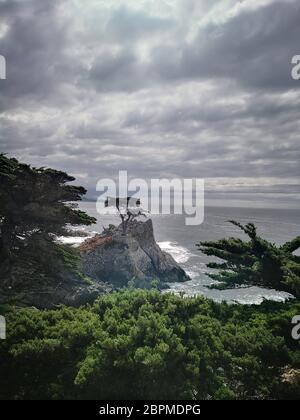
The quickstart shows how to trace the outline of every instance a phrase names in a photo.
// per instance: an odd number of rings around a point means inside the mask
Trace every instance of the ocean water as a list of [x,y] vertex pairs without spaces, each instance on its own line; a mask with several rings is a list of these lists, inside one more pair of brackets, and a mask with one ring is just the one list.
[[[214,282],[207,276],[207,269],[206,264],[213,259],[204,255],[197,249],[196,244],[202,241],[213,241],[224,238],[233,237],[246,238],[244,234],[236,227],[227,222],[233,219],[245,224],[251,222],[255,223],[261,236],[270,241],[277,244],[282,244],[300,235],[300,214],[298,210],[276,209],[206,207],[205,212],[205,219],[203,224],[199,226],[186,226],[184,216],[172,215],[163,216],[157,215],[151,216],[154,226],[155,237],[161,248],[171,254],[174,258],[191,277],[191,281],[183,284],[171,284],[169,290],[175,293],[183,293],[188,296],[204,295],[217,301],[231,301],[242,303],[260,304],[265,299],[283,301],[290,295],[272,290],[267,290],[256,287],[222,291],[207,289],[206,285],[210,285]],[[109,223],[118,224],[120,220],[115,216],[98,216],[94,202],[81,202],[80,208],[98,219],[97,224],[88,229],[91,233],[96,232],[101,232]],[[83,238],[75,238],[73,243],[79,243]]]

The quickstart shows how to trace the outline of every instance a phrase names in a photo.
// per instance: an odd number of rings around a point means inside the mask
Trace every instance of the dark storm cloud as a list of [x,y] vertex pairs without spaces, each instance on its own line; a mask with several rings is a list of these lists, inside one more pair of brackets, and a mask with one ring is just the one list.
[[[90,80],[95,83],[95,87],[102,90],[107,76],[107,72],[111,72],[111,78],[106,85],[106,89],[131,91],[156,83],[173,82],[185,80],[210,79],[218,78],[231,80],[242,85],[248,89],[270,90],[275,89],[291,89],[296,87],[295,82],[291,77],[291,59],[299,51],[300,27],[300,6],[298,2],[276,2],[254,10],[247,10],[221,24],[212,24],[199,30],[197,37],[191,42],[184,42],[184,39],[175,39],[171,45],[154,47],[151,51],[151,59],[146,68],[141,63],[130,50],[125,49],[120,53],[114,56],[108,55],[99,56],[91,70]],[[129,28],[131,19],[135,17],[126,11],[123,23],[117,31],[117,25],[112,25],[115,29],[115,40],[123,45],[130,40],[137,40],[141,26]],[[144,29],[144,35],[151,26],[151,19]],[[121,13],[113,18],[113,22],[118,21]],[[128,26],[128,30],[123,30]]]
[[69,77],[68,73],[72,73],[72,59],[65,56],[63,51],[66,43],[66,28],[59,18],[59,7],[63,0],[45,0],[41,1],[31,0],[22,1],[18,0],[5,0],[0,3],[0,22],[8,28],[4,36],[0,40],[0,53],[5,56],[7,63],[7,80],[1,84],[0,110],[4,111],[12,107],[24,106],[24,100],[28,106],[32,100],[34,103],[46,101],[50,98],[55,102],[61,82]]
[[99,42],[107,45],[120,47],[117,51],[107,50],[96,56],[90,69],[88,78],[94,88],[98,91],[135,91],[150,85],[155,81],[151,79],[149,63],[144,63],[135,48],[137,43],[147,40],[150,37],[160,36],[169,30],[172,31],[175,27],[176,22],[171,19],[162,18],[151,16],[144,12],[131,10],[128,7],[122,6],[113,12],[101,34]]
[[27,152],[32,153],[34,149],[34,154],[38,156],[46,156],[53,152],[58,145],[56,143],[56,139],[52,140],[53,132],[53,127],[49,124],[43,124],[41,125],[33,123],[29,121],[16,124],[16,122],[10,119],[4,117],[0,117],[0,136],[1,152],[4,152],[12,154],[16,149],[20,151],[21,156],[27,155]]
[[147,71],[139,61],[135,53],[127,50],[124,50],[117,53],[107,52],[102,53],[95,59],[89,72],[89,81],[96,90],[105,92],[110,91],[124,91],[128,92],[137,90],[147,85]]
[[[51,166],[66,170],[78,177],[79,181],[93,190],[99,177],[115,177],[119,169],[127,169],[133,177],[202,177],[216,180],[210,188],[218,190],[218,179],[226,179],[224,188],[250,192],[262,190],[277,193],[281,189],[293,194],[297,192],[293,182],[300,178],[299,164],[300,152],[300,83],[291,79],[291,57],[300,53],[300,7],[298,1],[271,1],[253,0],[240,3],[232,1],[174,0],[173,4],[162,2],[107,1],[103,2],[64,0],[1,0],[0,5],[0,53],[6,57],[8,79],[0,82],[0,149],[38,166]],[[239,178],[249,179],[239,184]]]
[[271,89],[278,89],[295,88],[295,84],[290,76],[291,70],[291,59],[299,50],[300,28],[300,3],[296,2],[275,2],[266,6],[253,11],[246,11],[230,19],[223,24],[210,26],[204,30],[200,30],[198,35],[191,45],[187,44],[180,45],[176,47],[158,48],[153,51],[153,71],[157,72],[158,76],[164,79],[225,78],[234,80],[248,88]]

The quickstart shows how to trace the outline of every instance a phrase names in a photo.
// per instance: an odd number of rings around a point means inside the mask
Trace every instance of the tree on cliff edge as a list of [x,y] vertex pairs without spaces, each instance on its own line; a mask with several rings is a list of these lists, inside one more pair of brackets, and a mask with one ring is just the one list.
[[220,284],[212,286],[212,288],[227,289],[244,286],[256,286],[288,292],[299,298],[300,294],[300,257],[293,254],[300,246],[300,236],[282,246],[277,246],[261,238],[257,233],[256,227],[251,223],[244,226],[234,220],[229,222],[241,229],[251,240],[245,241],[235,238],[225,239],[214,242],[202,242],[197,245],[204,254],[217,257],[223,261],[208,264],[209,268],[220,270],[216,273],[207,273],[211,278],[220,282]]
[[1,280],[6,280],[16,282],[22,281],[30,277],[31,281],[36,277],[42,278],[59,271],[61,262],[71,263],[72,255],[55,243],[56,236],[66,234],[66,225],[91,225],[97,221],[85,213],[77,209],[75,204],[68,203],[79,201],[86,192],[85,188],[66,184],[76,179],[63,172],[44,168],[35,168],[0,154],[0,272]]
[[141,204],[141,200],[128,196],[130,197],[115,197],[117,198],[107,197],[105,204],[105,208],[111,207],[115,208],[121,220],[121,223],[123,236],[126,236],[129,228],[133,221],[137,219],[141,216],[145,218],[147,217],[144,210],[140,208]]

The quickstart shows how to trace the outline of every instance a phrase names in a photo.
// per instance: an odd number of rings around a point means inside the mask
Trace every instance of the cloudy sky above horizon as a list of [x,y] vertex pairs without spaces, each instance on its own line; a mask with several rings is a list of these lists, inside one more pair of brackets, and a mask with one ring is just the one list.
[[292,57],[300,54],[300,0],[34,0],[0,0],[0,53],[7,59],[7,81],[0,80],[0,151],[37,166],[47,166],[68,171],[89,189],[89,197],[94,196],[98,178],[116,177],[119,170],[129,170],[129,177],[152,178],[205,178],[210,193],[243,197],[253,194],[252,202],[264,200],[298,208],[300,201],[300,117],[300,81],[291,79]]

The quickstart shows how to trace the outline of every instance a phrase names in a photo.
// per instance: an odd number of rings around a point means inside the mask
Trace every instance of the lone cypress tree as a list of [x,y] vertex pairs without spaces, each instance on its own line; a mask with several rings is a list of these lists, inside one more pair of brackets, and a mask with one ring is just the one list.
[[229,221],[234,225],[240,228],[251,240],[245,241],[236,238],[224,239],[214,242],[202,242],[196,246],[205,254],[217,257],[224,261],[208,263],[208,268],[220,270],[216,273],[208,273],[209,277],[221,283],[211,288],[226,289],[245,286],[258,286],[291,293],[299,299],[300,293],[300,257],[293,254],[300,246],[300,236],[282,246],[277,246],[261,238],[257,233],[256,227],[251,223],[243,225],[235,221]]
[[127,236],[128,229],[133,221],[141,216],[147,218],[146,214],[140,209],[141,203],[140,199],[133,198],[131,196],[122,198],[120,197],[113,198],[108,196],[105,202],[105,207],[109,207],[111,206],[115,207],[120,217],[121,221],[123,236]]
[[96,220],[78,209],[74,202],[80,201],[87,191],[82,187],[67,184],[73,182],[74,178],[63,172],[44,168],[35,168],[0,154],[0,275],[3,280],[21,281],[35,274],[40,278],[48,275],[50,271],[54,274],[59,270],[60,261],[72,259],[71,253],[66,254],[65,250],[56,243],[56,236],[66,234],[67,225],[77,226],[94,224]]

